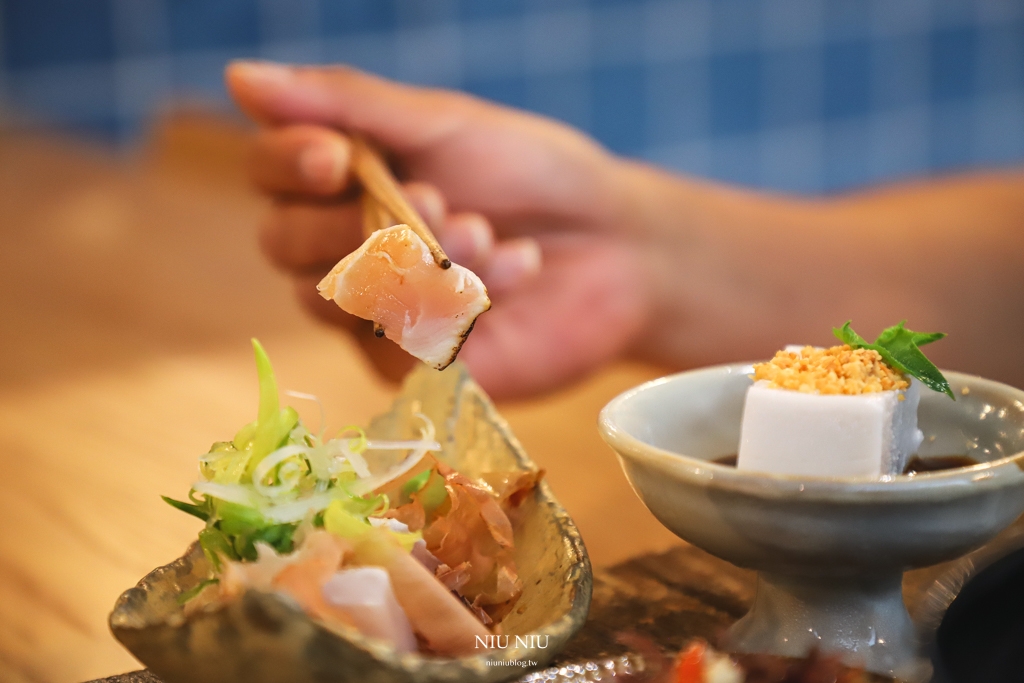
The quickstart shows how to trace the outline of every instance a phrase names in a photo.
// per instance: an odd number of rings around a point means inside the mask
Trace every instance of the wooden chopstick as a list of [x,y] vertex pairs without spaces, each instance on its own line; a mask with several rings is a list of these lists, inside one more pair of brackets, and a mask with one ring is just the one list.
[[[364,191],[361,197],[363,238],[368,239],[373,232],[389,227],[394,224],[390,214],[374,197],[371,193]],[[378,323],[373,321],[373,331],[376,337],[380,338],[385,336],[385,329]]]
[[[443,269],[450,268],[451,263],[430,229],[415,209],[408,203],[386,163],[380,155],[369,143],[357,136],[353,136],[353,167],[355,174],[367,192],[383,210],[402,223],[406,224],[426,243],[435,262]],[[364,221],[370,210],[364,202]],[[374,216],[375,225],[380,225],[380,219]]]
[[[390,227],[395,224],[391,214],[375,197],[370,191],[364,191],[361,196],[363,239],[368,239],[373,232]],[[373,322],[373,333],[378,338],[385,337],[385,331],[381,323]]]
[[365,241],[374,232],[394,225],[391,214],[377,201],[371,193],[364,191],[361,197],[363,237]]

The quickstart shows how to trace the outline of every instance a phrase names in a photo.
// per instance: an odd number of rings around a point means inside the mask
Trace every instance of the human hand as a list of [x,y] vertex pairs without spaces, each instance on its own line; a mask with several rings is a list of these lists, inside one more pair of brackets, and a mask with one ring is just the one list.
[[252,176],[258,187],[275,201],[261,233],[261,245],[270,259],[293,276],[299,298],[316,315],[353,331],[376,365],[390,377],[403,372],[411,362],[396,346],[374,337],[369,323],[353,318],[319,296],[314,286],[329,269],[362,242],[360,205],[349,193],[350,133],[362,134],[389,154],[409,196],[453,260],[476,271],[488,286],[494,306],[481,317],[460,355],[480,384],[495,398],[523,396],[555,388],[624,352],[632,345],[649,316],[648,287],[639,246],[629,232],[629,218],[634,212],[620,162],[579,132],[548,119],[491,104],[462,94],[400,85],[347,68],[291,67],[261,63],[234,63],[225,73],[230,93],[245,113],[262,125],[253,153]]

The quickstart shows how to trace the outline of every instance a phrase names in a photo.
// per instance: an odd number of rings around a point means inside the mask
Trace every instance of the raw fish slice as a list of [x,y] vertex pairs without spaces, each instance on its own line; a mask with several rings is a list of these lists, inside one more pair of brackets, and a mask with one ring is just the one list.
[[332,299],[346,312],[374,322],[382,327],[386,336],[412,355],[439,370],[448,366],[455,358],[479,315],[490,308],[490,301],[483,283],[472,271],[455,264],[445,270],[436,264],[426,243],[406,225],[399,225],[373,232],[362,246],[339,262],[317,287],[324,299]]
[[329,627],[342,629],[356,626],[353,618],[344,610],[325,600],[322,588],[337,572],[350,548],[347,542],[325,531],[315,530],[309,534],[293,555],[281,557],[273,549],[261,544],[259,561],[253,563],[243,562],[228,562],[221,578],[221,597],[226,600],[236,598],[250,588],[269,592],[274,591],[286,594],[297,602],[306,613],[316,618]]
[[395,597],[388,573],[383,568],[369,566],[339,570],[324,585],[322,591],[327,602],[344,610],[363,634],[391,642],[399,652],[417,652],[417,642],[409,621]]
[[478,621],[471,611],[423,566],[382,530],[373,529],[361,536],[355,544],[354,559],[356,564],[383,567],[388,573],[395,596],[414,630],[434,653],[446,656],[457,656],[475,652],[478,637],[485,638],[492,633]]
[[308,613],[329,624],[337,622],[352,625],[352,620],[343,610],[339,610],[325,601],[321,588],[341,567],[348,543],[325,531],[318,530],[310,533],[296,553],[297,557],[277,574],[272,581],[273,588],[290,596]]

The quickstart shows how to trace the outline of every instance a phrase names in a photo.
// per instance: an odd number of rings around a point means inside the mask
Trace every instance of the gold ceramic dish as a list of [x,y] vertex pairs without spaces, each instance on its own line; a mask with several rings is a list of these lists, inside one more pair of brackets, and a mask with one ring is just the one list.
[[[443,658],[413,654],[399,655],[381,641],[357,636],[345,639],[317,624],[285,596],[250,590],[241,599],[221,609],[196,613],[186,618],[176,599],[208,575],[208,564],[196,544],[181,558],[152,572],[120,596],[108,621],[116,638],[166,683],[323,683],[347,681],[402,683],[498,682],[522,675],[524,661],[541,667],[550,661],[585,621],[590,604],[592,581],[590,564],[577,528],[543,481],[523,505],[515,522],[516,561],[524,592],[515,607],[501,622],[501,634],[510,636],[507,649],[480,650],[478,656]],[[531,470],[536,468],[484,393],[459,363],[440,373],[423,366],[411,373],[390,412],[377,418],[366,432],[376,438],[408,438],[414,435],[412,413],[423,412],[433,421],[443,450],[440,458],[472,478],[489,471]]]

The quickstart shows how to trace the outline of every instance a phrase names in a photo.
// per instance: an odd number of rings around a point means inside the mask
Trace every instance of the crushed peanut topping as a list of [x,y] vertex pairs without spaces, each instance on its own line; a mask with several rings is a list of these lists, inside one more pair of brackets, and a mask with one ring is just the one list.
[[779,351],[771,361],[754,364],[754,381],[766,380],[771,387],[793,390],[808,393],[853,395],[903,389],[910,385],[904,375],[886,364],[878,352],[870,349],[851,349],[847,344],[824,349],[807,346],[797,352]]

